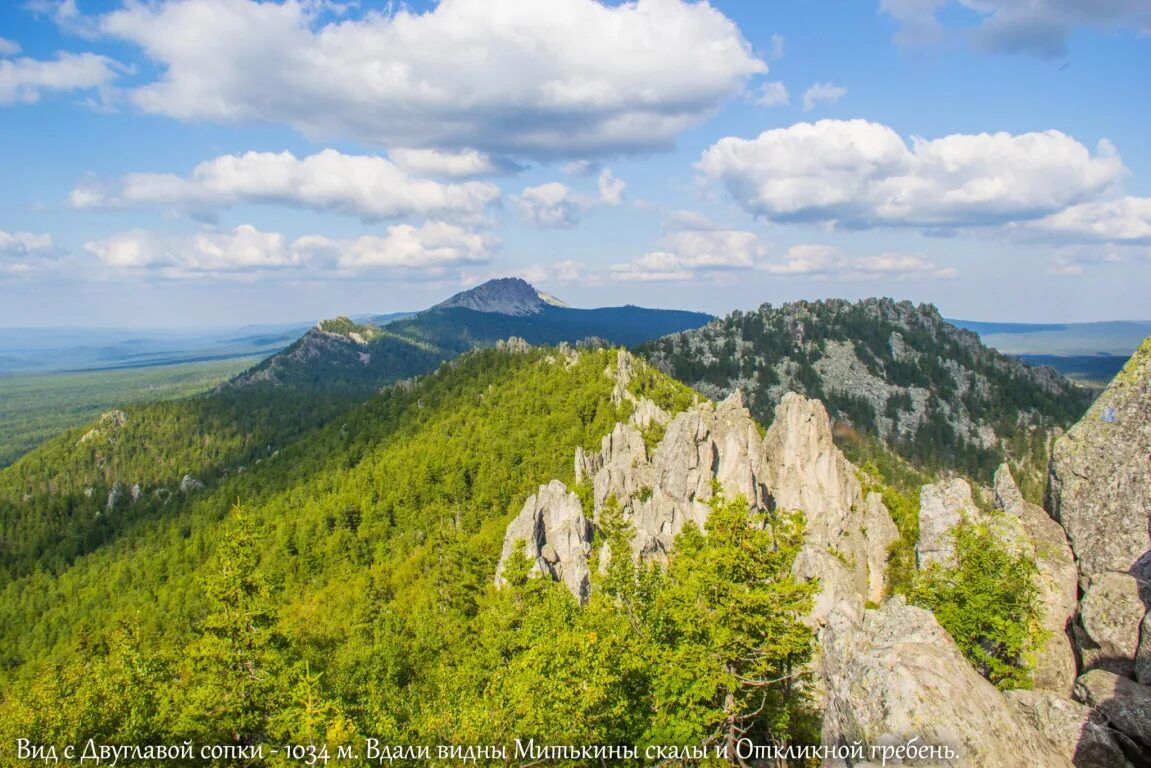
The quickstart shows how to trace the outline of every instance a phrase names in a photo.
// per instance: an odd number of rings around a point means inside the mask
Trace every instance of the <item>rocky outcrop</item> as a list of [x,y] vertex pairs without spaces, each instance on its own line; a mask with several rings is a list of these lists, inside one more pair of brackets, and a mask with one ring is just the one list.
[[[633,528],[632,550],[635,558],[665,560],[677,535],[689,522],[705,530],[715,482],[729,499],[743,495],[751,511],[801,510],[807,519],[805,544],[794,564],[797,577],[820,580],[821,591],[811,618],[817,626],[836,604],[845,604],[859,616],[867,599],[880,600],[885,590],[886,550],[898,533],[878,493],[865,500],[855,470],[833,443],[829,417],[821,404],[794,394],[780,401],[773,424],[763,438],[738,390],[720,404],[702,402],[672,417],[645,398],[636,398],[626,387],[640,362],[622,351],[608,371],[618,382],[612,399],[634,405],[628,423],[618,423],[602,440],[599,452],[576,451],[574,462],[577,482],[591,481],[594,509],[598,514],[613,498]],[[511,524],[505,537],[505,557],[514,538],[527,538],[527,517],[543,515],[546,504],[537,500],[533,512],[526,510]],[[650,438],[661,434],[654,446]]]
[[1145,617],[1151,584],[1139,581],[1125,573],[1110,572],[1084,578],[1087,584],[1079,609],[1079,623],[1075,630],[1084,669],[1104,669],[1125,676],[1133,676],[1136,655],[1140,645],[1140,627]]
[[1061,523],[1071,543],[1081,574],[1096,574],[1109,571],[1126,572],[1151,582],[1151,482],[1148,475],[1148,459],[1151,449],[1151,339],[1146,340],[1078,423],[1056,442],[1049,468],[1048,505],[1053,517]]
[[584,513],[578,496],[557,480],[553,480],[528,499],[521,511],[508,526],[496,576],[497,587],[504,584],[504,568],[515,549],[522,544],[524,554],[534,562],[531,573],[545,574],[562,583],[582,602],[587,599],[590,588],[590,573],[588,562],[591,551],[592,528]]
[[1077,608],[1077,571],[1071,549],[1061,526],[1049,517],[1043,509],[1025,500],[1005,463],[996,471],[994,485],[996,506],[1007,515],[1020,520],[1036,567],[1042,627],[1047,638],[1037,653],[1033,678],[1036,688],[1057,692],[1065,696],[1070,695],[1077,673],[1074,651],[1069,633]]
[[1078,768],[1122,768],[1127,764],[1124,752],[1103,715],[1087,706],[1050,691],[1030,690],[1012,690],[1005,693],[1007,699],[1025,719]]
[[1101,669],[1095,669],[1080,677],[1075,686],[1077,698],[1096,709],[1111,726],[1134,741],[1143,755],[1151,754],[1151,687],[1141,685],[1129,679]]
[[1070,768],[1072,763],[1063,750],[1050,743],[1007,698],[968,664],[958,647],[929,611],[892,599],[877,610],[868,610],[861,619],[837,607],[820,633],[824,685],[828,694],[823,723],[823,744],[903,744],[917,736],[919,744],[950,746],[960,755],[950,766],[1013,768]]
[[[795,572],[800,578],[820,580],[821,590],[815,601],[813,619],[820,624],[837,604],[844,603],[857,613],[863,610],[865,597],[871,590],[869,572],[869,544],[864,532],[864,502],[855,470],[834,445],[828,415],[822,404],[790,392],[780,402],[764,441],[766,456],[764,478],[774,506],[784,509],[804,511],[806,521],[805,543],[796,559]],[[873,506],[873,516],[889,515]],[[876,563],[885,574],[886,563]]]
[[970,485],[960,477],[938,483],[925,485],[921,488],[919,518],[919,536],[916,546],[917,566],[922,569],[933,563],[948,567],[955,564],[955,549],[954,530],[964,519],[973,520],[979,517],[979,511],[973,500]]

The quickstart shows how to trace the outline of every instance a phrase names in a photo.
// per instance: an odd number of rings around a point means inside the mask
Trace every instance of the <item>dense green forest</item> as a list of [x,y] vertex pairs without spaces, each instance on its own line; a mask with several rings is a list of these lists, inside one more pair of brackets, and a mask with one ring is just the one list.
[[[140,518],[54,576],[42,569],[7,581],[0,601],[5,693],[0,709],[0,744],[33,733],[43,743],[166,743],[349,742],[367,734],[394,743],[509,743],[514,736],[556,743],[628,744],[717,742],[739,729],[779,740],[817,738],[799,687],[756,682],[790,675],[810,654],[810,633],[801,623],[814,587],[793,582],[787,573],[802,538],[802,520],[782,517],[767,528],[749,525],[745,501],[716,498],[707,536],[689,528],[666,569],[640,567],[621,555],[599,580],[591,604],[581,608],[561,585],[526,577],[527,567],[511,564],[508,590],[491,587],[504,526],[537,485],[555,477],[574,482],[571,457],[576,446],[594,447],[623,413],[611,402],[613,351],[584,352],[572,363],[539,349],[526,352],[476,351],[415,384],[397,386],[239,476],[220,477],[218,486]],[[626,525],[608,513],[601,536],[625,553]],[[717,609],[732,610],[727,621],[702,620]],[[710,608],[696,600],[702,588],[718,603]],[[650,374],[638,378],[648,390],[659,385]]]
[[251,366],[255,360],[249,357],[230,360],[70,373],[60,372],[49,374],[0,376],[0,467],[6,466],[37,445],[67,429],[86,423],[104,411],[129,404],[179,399],[211,389]]
[[[365,402],[318,399],[271,383],[224,389],[209,397],[129,408],[59,437],[0,472],[4,527],[0,617],[0,758],[9,759],[17,739],[34,737],[36,744],[226,744],[262,756],[242,761],[224,755],[215,764],[284,765],[304,761],[264,750],[292,743],[316,750],[351,745],[364,760],[369,738],[389,745],[511,745],[516,739],[547,744],[628,745],[727,746],[746,736],[759,744],[818,744],[819,722],[809,677],[814,637],[805,620],[820,584],[795,580],[791,569],[805,536],[802,510],[749,516],[746,500],[713,492],[706,530],[685,526],[665,564],[637,562],[630,557],[630,526],[611,498],[596,518],[595,546],[608,553],[584,606],[559,582],[527,577],[532,563],[519,551],[504,567],[505,588],[492,582],[507,524],[538,486],[558,477],[589,503],[590,486],[575,484],[574,451],[594,449],[633,406],[616,397],[616,350],[508,346],[470,351],[425,377],[398,382]],[[1018,580],[1029,564],[1005,560],[996,543],[975,539],[979,557],[1011,566],[962,590],[948,589],[956,574],[914,571],[915,491],[926,476],[875,439],[866,442],[865,484],[883,494],[902,535],[892,547],[893,589],[934,610],[990,679],[1026,686],[1028,636],[1004,631],[1027,622],[1035,600]],[[636,359],[628,388],[675,413],[696,400],[688,388]],[[989,626],[974,612],[990,595],[1004,604]],[[205,765],[200,755],[164,764]],[[199,483],[179,487],[191,466]]]

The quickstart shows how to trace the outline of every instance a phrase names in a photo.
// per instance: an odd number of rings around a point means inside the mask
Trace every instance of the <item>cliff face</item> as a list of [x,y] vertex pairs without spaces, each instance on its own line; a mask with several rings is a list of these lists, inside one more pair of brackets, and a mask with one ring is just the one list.
[[1121,738],[1128,754],[1143,755],[1144,763],[1151,752],[1151,515],[1151,339],[1146,340],[1080,421],[1056,442],[1050,463],[1047,502],[1052,517],[1062,525],[1073,551],[1081,596],[1072,629],[1081,674],[1075,685],[1075,697],[1092,707]]
[[1146,340],[1082,419],[1055,444],[1050,464],[1048,502],[1052,516],[1062,524],[1070,540],[1081,573],[1090,575],[1111,571],[1127,573],[1145,581],[1151,579],[1151,339]]

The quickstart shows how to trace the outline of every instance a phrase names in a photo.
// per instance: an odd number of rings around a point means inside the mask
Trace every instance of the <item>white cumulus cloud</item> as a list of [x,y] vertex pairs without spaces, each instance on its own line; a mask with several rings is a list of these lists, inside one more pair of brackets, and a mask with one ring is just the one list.
[[465,149],[458,151],[445,151],[427,149],[394,148],[388,152],[389,158],[399,167],[409,173],[456,179],[490,175],[496,174],[508,169],[503,168],[485,153],[472,149]]
[[107,266],[120,269],[150,269],[172,278],[204,276],[251,275],[290,271],[295,277],[382,269],[401,270],[439,275],[447,268],[486,262],[495,243],[489,236],[451,223],[430,221],[418,227],[403,223],[388,227],[386,235],[341,240],[319,235],[305,235],[292,240],[279,233],[261,231],[249,225],[242,225],[228,231],[208,231],[187,235],[160,234],[137,229],[85,243],[84,249]]
[[1068,239],[1096,240],[1123,243],[1151,243],[1151,198],[1127,197],[1091,202],[1073,206],[1046,217],[1034,223],[1032,231],[1048,233]]
[[803,95],[803,111],[810,111],[820,104],[832,104],[838,102],[847,92],[847,88],[828,82],[817,82],[808,88]]
[[542,228],[571,228],[578,224],[586,205],[567,185],[559,182],[551,182],[526,188],[519,195],[513,195],[510,199],[513,207],[521,220],[526,224]]
[[248,0],[160,1],[131,4],[98,18],[102,33],[137,44],[160,69],[159,77],[133,89],[131,97],[143,110],[182,119],[287,124],[311,136],[349,138],[390,146],[449,149],[473,148],[490,154],[545,159],[669,148],[681,132],[708,117],[724,100],[741,92],[749,78],[767,71],[733,22],[708,4],[671,0],[642,0],[610,5],[590,0],[445,0],[420,13],[401,4],[381,11],[323,14],[326,4],[296,0],[265,4]]
[[348,155],[330,149],[299,159],[289,152],[273,153],[250,152],[243,155],[226,155],[198,164],[187,178],[172,174],[140,173],[127,175],[110,191],[94,183],[84,183],[71,192],[70,203],[79,208],[110,207],[138,204],[158,204],[197,210],[220,208],[239,203],[265,203],[287,205],[355,216],[368,222],[410,215],[477,216],[500,196],[498,187],[488,182],[445,183],[411,176],[386,158],[376,156]]
[[825,120],[766,131],[754,139],[727,137],[704,151],[698,166],[704,177],[722,183],[737,203],[752,214],[781,222],[813,222],[860,228],[882,226],[952,227],[986,226],[1038,219],[1111,193],[1126,170],[1112,144],[1102,140],[1094,153],[1068,135],[1053,130],[1021,134],[956,134],[937,139],[912,138],[910,145],[889,126],[863,120]]
[[610,267],[610,275],[617,280],[657,282],[712,279],[726,272],[755,269],[762,263],[767,253],[767,247],[755,233],[740,230],[718,229],[686,229],[672,232],[664,237],[659,250],[649,252],[627,263],[615,264]]
[[20,103],[30,104],[38,102],[45,91],[68,91],[99,90],[107,88],[119,75],[120,66],[110,58],[90,53],[60,53],[54,60],[40,60],[24,57],[13,59],[0,59],[0,105]]

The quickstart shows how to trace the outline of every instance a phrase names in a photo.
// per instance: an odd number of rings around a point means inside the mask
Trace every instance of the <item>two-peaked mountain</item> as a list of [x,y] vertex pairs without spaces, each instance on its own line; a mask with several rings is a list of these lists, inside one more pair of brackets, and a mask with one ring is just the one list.
[[713,318],[703,313],[629,306],[591,309],[574,308],[518,278],[500,278],[455,295],[423,312],[389,321],[357,323],[345,317],[322,321],[289,347],[237,378],[230,386],[243,386],[266,382],[311,391],[366,395],[387,384],[434,370],[437,365],[473,348],[494,345],[497,341],[517,336],[532,344],[555,344],[597,338],[615,345],[634,345],[665,335],[699,327]]

